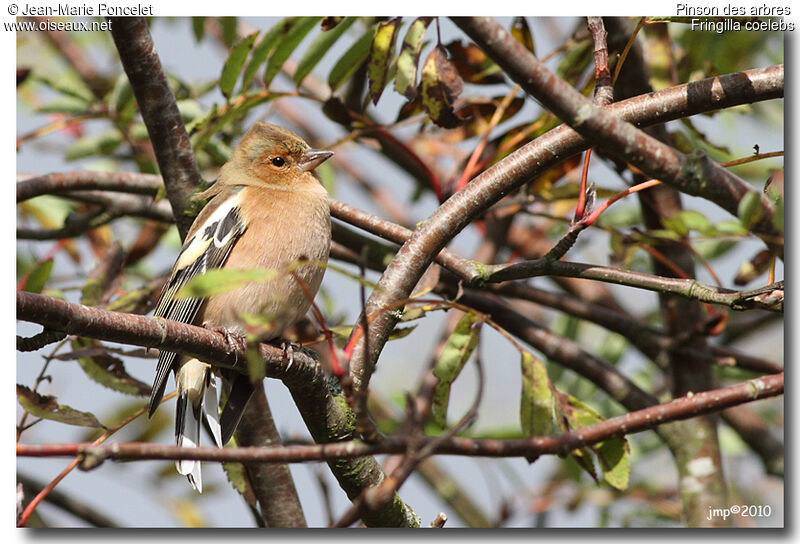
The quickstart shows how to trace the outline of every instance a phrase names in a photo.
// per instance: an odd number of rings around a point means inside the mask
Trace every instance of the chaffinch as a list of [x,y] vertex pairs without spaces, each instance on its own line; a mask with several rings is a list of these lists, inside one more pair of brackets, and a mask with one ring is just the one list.
[[[223,165],[216,183],[198,196],[211,199],[193,223],[153,315],[222,330],[228,335],[244,336],[238,315],[245,313],[266,316],[273,327],[263,340],[276,339],[288,327],[306,314],[312,302],[292,273],[304,284],[313,296],[319,288],[325,269],[318,264],[291,266],[298,261],[326,262],[329,254],[331,235],[328,195],[312,170],[331,156],[333,152],[313,149],[296,134],[278,126],[260,122],[253,125],[235,147],[228,162]],[[149,416],[153,415],[163,396],[168,374],[174,370],[178,393],[175,433],[177,446],[196,447],[199,443],[201,419],[205,419],[217,446],[221,447],[230,439],[254,390],[248,376],[214,368],[210,364],[172,352],[161,351],[149,405]],[[176,293],[190,280],[212,268],[239,269],[265,269],[277,272],[268,281],[249,282],[238,288],[206,298],[175,298]],[[202,492],[200,461],[178,460],[177,471],[186,476],[197,491]],[[220,416],[216,388],[216,376],[221,377],[228,394],[228,400]]]

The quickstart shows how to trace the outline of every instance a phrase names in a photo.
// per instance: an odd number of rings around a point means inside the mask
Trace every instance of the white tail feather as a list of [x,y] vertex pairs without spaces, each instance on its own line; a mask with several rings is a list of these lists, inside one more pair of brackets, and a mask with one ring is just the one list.
[[221,435],[221,429],[219,417],[219,409],[216,382],[216,377],[213,372],[210,373],[208,385],[204,394],[204,410],[206,421],[217,446],[223,447]]

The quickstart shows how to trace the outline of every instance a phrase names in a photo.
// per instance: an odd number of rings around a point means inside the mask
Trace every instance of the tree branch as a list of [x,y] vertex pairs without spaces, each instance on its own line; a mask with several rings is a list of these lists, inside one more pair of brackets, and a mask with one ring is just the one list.
[[764,210],[763,218],[753,228],[754,232],[772,241],[783,238],[772,224],[773,206],[765,196],[757,192],[735,175],[713,162],[700,149],[684,155],[619,118],[606,108],[597,107],[569,84],[552,72],[491,17],[456,18],[452,20],[491,58],[501,66],[509,77],[556,115],[594,145],[621,160],[634,165],[652,178],[658,179],[685,193],[706,198],[736,216],[739,203],[746,193],[755,193],[761,200]]
[[164,179],[168,198],[172,206],[179,232],[183,240],[194,219],[185,213],[190,209],[191,198],[202,181],[194,156],[189,138],[150,35],[146,20],[141,17],[114,17],[109,19],[112,24],[111,32],[123,66],[128,77],[153,146],[160,171]]
[[[613,437],[622,436],[653,429],[658,425],[694,417],[752,401],[782,395],[784,388],[784,375],[782,373],[746,381],[735,385],[698,393],[608,419],[598,423],[553,436],[505,440],[492,439],[424,437],[420,445],[427,446],[434,443],[431,454],[491,457],[539,456],[548,454],[565,455],[578,448],[598,443]],[[86,468],[94,467],[106,459],[121,460],[164,460],[187,459],[221,462],[286,462],[290,463],[353,458],[384,453],[395,454],[405,452],[409,442],[418,438],[400,435],[387,437],[378,444],[367,444],[357,441],[349,441],[327,444],[272,446],[257,448],[226,448],[204,447],[192,448],[144,443],[120,443],[103,446],[93,446],[89,444],[17,444],[17,455],[35,457],[72,457],[81,455]]]

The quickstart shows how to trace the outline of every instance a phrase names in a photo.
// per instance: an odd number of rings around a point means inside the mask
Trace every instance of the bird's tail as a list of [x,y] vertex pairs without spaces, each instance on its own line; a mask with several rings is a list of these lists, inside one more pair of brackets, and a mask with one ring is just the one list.
[[[196,359],[190,359],[183,363],[176,374],[176,380],[178,388],[178,395],[175,432],[176,444],[182,447],[199,447],[201,422],[204,419],[218,447],[222,447],[222,443],[216,385],[216,378],[209,365]],[[190,483],[195,490],[202,493],[201,462],[193,460],[178,460],[175,465],[179,473],[187,476]]]

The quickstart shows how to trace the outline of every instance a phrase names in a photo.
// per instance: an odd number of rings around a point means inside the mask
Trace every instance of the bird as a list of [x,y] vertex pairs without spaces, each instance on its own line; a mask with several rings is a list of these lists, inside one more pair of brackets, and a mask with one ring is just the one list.
[[[330,250],[331,228],[328,195],[314,170],[334,153],[312,148],[301,137],[287,129],[264,122],[255,122],[237,144],[213,184],[199,195],[199,199],[210,199],[193,223],[154,310],[154,316],[202,326],[224,333],[230,345],[236,338],[241,342],[245,335],[241,315],[252,314],[267,317],[272,327],[259,339],[267,341],[279,338],[289,326],[305,316],[321,284]],[[199,445],[201,421],[205,421],[216,445],[221,448],[231,437],[254,390],[249,377],[231,370],[219,369],[199,359],[162,350],[159,355],[148,411],[149,417],[153,416],[163,397],[168,376],[173,372],[177,388],[175,439],[178,446],[195,447]],[[260,269],[272,271],[266,281],[256,281],[204,298],[176,296],[189,281],[210,270],[217,269]],[[179,473],[185,475],[194,489],[202,493],[200,461],[178,460],[175,465]],[[217,392],[217,377],[228,392],[228,399],[220,416]]]

